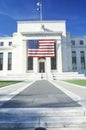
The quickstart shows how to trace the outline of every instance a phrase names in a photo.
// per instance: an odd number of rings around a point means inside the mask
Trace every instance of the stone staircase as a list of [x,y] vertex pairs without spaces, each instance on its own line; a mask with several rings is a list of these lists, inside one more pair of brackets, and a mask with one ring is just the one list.
[[36,80],[37,77],[35,73],[26,73],[24,74],[9,74],[5,76],[0,76],[0,81],[5,81],[6,80],[11,81],[15,81],[13,80],[18,81],[32,80]]
[[6,76],[0,76],[0,81],[10,80],[11,81],[15,81],[13,80],[17,81],[21,81],[32,80],[36,80],[47,79],[47,74],[45,73],[28,73],[24,74],[10,74]]
[[0,76],[0,81],[8,80],[12,81],[13,80],[20,81],[33,80],[37,80],[46,79],[53,80],[64,79],[62,80],[67,79],[86,79],[86,78],[85,74],[80,74],[77,72],[64,72],[60,74],[54,72],[52,73],[48,73],[50,74],[44,73],[32,73],[18,74],[9,74],[6,76]]
[[[0,130],[35,130],[37,128],[41,127],[46,129],[47,130],[86,130],[86,109],[78,108],[46,108],[18,108],[3,108],[1,109],[0,110]],[[43,129],[38,129],[41,130]]]
[[64,72],[60,74],[56,73],[52,73],[51,79],[56,80],[61,79],[65,80],[63,79],[86,79],[86,78],[85,74],[80,74],[77,72]]

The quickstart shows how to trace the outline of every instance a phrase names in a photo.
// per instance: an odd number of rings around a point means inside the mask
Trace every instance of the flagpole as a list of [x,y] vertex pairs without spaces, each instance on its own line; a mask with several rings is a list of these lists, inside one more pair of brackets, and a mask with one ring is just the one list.
[[42,21],[42,1],[40,4],[40,21]]
[[37,4],[38,8],[37,8],[40,14],[40,21],[42,21],[42,2],[37,2]]

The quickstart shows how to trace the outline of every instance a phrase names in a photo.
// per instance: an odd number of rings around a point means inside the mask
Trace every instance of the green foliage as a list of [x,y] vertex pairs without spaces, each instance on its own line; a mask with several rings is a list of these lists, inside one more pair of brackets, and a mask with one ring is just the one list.
[[20,82],[21,81],[0,81],[0,87],[2,87],[6,86]]
[[67,82],[75,84],[82,86],[86,86],[86,80],[80,80],[82,79],[78,80],[64,80]]

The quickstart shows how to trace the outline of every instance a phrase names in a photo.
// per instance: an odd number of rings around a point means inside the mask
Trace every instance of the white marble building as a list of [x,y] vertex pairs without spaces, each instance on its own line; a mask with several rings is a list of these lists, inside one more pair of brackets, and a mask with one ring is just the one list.
[[[0,40],[0,76],[19,75],[26,75],[37,74],[35,75],[42,73],[49,75],[53,73],[60,74],[64,73],[65,72],[77,72],[85,74],[86,72],[86,37],[84,36],[75,37],[71,37],[70,33],[67,33],[66,28],[66,22],[57,20],[58,21],[21,21],[17,22],[17,32],[13,33],[13,36],[11,37],[1,37]],[[27,45],[29,40],[35,40],[53,40],[54,42],[54,52],[55,56],[53,57],[47,57],[49,56],[41,57],[29,57],[28,54],[28,45]]]

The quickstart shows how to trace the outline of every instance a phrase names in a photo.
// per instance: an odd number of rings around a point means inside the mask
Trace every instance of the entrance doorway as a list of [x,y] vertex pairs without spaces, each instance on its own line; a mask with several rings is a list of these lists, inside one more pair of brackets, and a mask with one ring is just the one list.
[[39,62],[39,73],[45,73],[45,62]]

